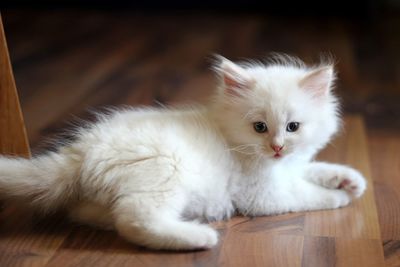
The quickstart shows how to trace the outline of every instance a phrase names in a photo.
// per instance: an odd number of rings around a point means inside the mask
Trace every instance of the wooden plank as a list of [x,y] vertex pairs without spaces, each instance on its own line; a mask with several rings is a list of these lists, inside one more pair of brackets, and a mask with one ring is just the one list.
[[224,238],[218,262],[217,266],[260,266],[283,266],[292,267],[301,266],[303,246],[303,236],[289,235],[279,235],[260,232],[242,232],[230,231]]
[[371,161],[372,173],[374,177],[375,185],[375,194],[379,217],[382,238],[384,249],[385,261],[388,266],[400,266],[400,178],[400,152],[400,138],[399,133],[379,130],[369,132],[369,145]]
[[302,261],[302,266],[307,267],[322,267],[320,266],[328,267],[332,267],[336,265],[336,254],[335,239],[332,237],[311,237],[307,236],[304,241],[304,245]]
[[27,138],[22,114],[17,93],[9,57],[1,16],[0,17],[0,153],[11,155],[19,155],[29,157],[30,153],[29,146]]
[[345,267],[350,266],[354,267],[358,266],[363,267],[375,267],[384,266],[382,251],[382,246],[380,240],[353,239],[337,238],[335,243],[336,251],[336,266],[341,267]]

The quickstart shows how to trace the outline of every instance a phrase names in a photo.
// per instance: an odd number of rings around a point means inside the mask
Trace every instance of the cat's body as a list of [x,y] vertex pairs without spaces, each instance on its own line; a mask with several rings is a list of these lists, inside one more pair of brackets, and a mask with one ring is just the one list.
[[365,189],[365,180],[358,172],[348,167],[334,164],[311,162],[317,151],[326,145],[339,126],[336,98],[330,92],[333,75],[331,66],[309,69],[296,64],[248,65],[242,67],[222,58],[216,69],[222,80],[214,100],[207,106],[198,106],[174,109],[141,109],[121,110],[100,118],[99,122],[79,130],[75,141],[61,148],[59,152],[47,154],[30,160],[22,159],[0,158],[0,193],[29,201],[33,205],[45,210],[51,210],[61,207],[67,208],[73,220],[116,230],[123,236],[132,242],[153,248],[174,249],[189,249],[208,248],[217,244],[217,232],[201,222],[225,219],[236,213],[247,215],[266,215],[306,210],[329,209],[347,205],[353,197],[359,197]]

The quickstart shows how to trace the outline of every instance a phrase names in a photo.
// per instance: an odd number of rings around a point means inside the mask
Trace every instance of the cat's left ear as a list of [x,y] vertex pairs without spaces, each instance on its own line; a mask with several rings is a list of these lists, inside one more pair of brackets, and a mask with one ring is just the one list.
[[218,61],[219,61],[215,67],[216,72],[221,76],[222,81],[222,85],[226,93],[230,95],[239,96],[243,94],[254,85],[255,80],[250,76],[246,69],[221,56],[218,56]]
[[307,74],[299,82],[299,87],[311,94],[313,97],[318,98],[323,97],[328,95],[331,89],[332,84],[335,78],[333,66],[326,66],[313,70]]

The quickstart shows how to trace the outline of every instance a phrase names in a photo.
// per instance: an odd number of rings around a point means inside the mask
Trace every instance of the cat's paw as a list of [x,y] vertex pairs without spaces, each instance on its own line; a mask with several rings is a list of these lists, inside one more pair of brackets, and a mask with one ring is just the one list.
[[358,198],[363,194],[366,189],[367,184],[365,178],[357,171],[351,168],[343,166],[343,167],[339,169],[336,173],[330,180],[331,188],[343,190],[353,197]]
[[218,232],[209,226],[201,224],[193,223],[189,223],[192,225],[188,226],[192,229],[186,228],[188,229],[176,229],[180,232],[176,241],[175,249],[182,250],[196,250],[209,249],[217,245],[218,241]]
[[207,226],[201,226],[202,230],[197,233],[196,232],[196,236],[193,241],[194,241],[193,248],[196,249],[208,249],[214,247],[218,242],[218,235],[217,231]]

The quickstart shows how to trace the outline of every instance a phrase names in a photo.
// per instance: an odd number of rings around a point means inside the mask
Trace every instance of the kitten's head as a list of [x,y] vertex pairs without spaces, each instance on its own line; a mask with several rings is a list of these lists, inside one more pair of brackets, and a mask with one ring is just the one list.
[[332,64],[324,64],[313,68],[306,67],[300,60],[286,57],[276,57],[268,64],[254,63],[248,63],[236,64],[220,56],[215,69],[220,78],[220,82],[214,104],[214,115],[232,149],[243,154],[261,155],[278,160],[288,155],[312,155],[326,144],[337,130],[339,122],[337,101],[332,92],[332,85],[335,77]]

